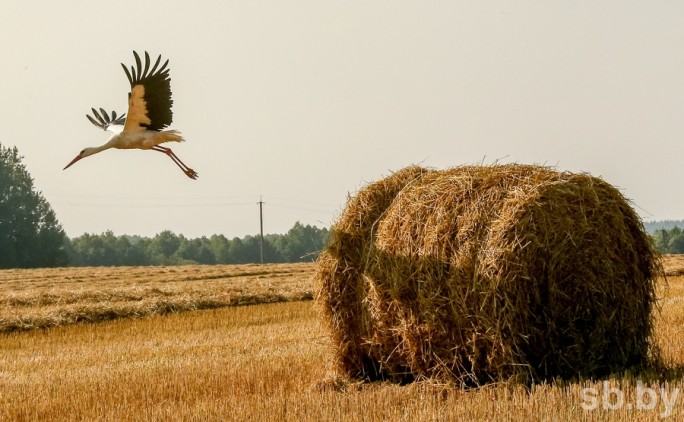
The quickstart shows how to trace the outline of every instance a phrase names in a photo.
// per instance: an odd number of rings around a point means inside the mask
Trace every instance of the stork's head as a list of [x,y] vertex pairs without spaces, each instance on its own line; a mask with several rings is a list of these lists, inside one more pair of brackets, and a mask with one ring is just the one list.
[[89,148],[85,148],[81,151],[79,153],[63,170],[65,170],[69,167],[74,164],[81,159],[87,157],[96,153],[100,151],[98,148],[94,147],[87,147]]

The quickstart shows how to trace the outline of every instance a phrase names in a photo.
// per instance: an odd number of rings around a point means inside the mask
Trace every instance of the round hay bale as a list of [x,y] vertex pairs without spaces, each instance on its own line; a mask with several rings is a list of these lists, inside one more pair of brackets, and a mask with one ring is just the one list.
[[655,278],[660,272],[658,260],[639,218],[619,191],[608,183],[591,175],[560,172],[546,167],[512,164],[462,167],[439,171],[410,166],[362,189],[349,203],[333,228],[331,241],[320,257],[315,278],[318,297],[331,331],[335,367],[339,374],[358,379],[388,379],[400,382],[428,378],[470,386],[505,380],[528,383],[551,378],[594,377],[648,363],[653,322],[651,312],[655,298]]

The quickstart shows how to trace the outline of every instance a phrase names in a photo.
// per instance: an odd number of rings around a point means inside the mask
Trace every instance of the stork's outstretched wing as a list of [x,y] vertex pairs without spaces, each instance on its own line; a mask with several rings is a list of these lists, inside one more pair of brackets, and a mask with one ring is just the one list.
[[161,54],[150,70],[150,55],[145,51],[144,69],[139,55],[134,51],[136,66],[129,69],[122,64],[131,86],[129,97],[128,117],[125,122],[124,131],[135,132],[145,130],[153,130],[160,131],[172,123],[172,104],[168,64],[168,59],[160,68]]
[[113,132],[120,132],[123,126],[126,119],[125,114],[118,117],[116,111],[112,111],[111,118],[107,112],[101,107],[99,113],[95,108],[91,108],[94,118],[87,114],[85,115],[91,123],[101,129],[105,130],[109,130]]

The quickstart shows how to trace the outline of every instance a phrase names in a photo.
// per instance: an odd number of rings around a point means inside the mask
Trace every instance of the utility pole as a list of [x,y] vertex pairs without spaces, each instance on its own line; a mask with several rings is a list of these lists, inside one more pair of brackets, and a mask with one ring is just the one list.
[[263,232],[263,205],[262,196],[260,196],[259,206],[260,220],[260,260],[261,264],[264,264],[263,249],[263,239],[264,241]]

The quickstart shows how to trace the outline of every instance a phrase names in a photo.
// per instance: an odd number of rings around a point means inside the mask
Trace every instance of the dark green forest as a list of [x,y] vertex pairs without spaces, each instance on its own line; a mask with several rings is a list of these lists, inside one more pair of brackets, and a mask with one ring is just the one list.
[[10,148],[0,145],[0,268],[52,267],[66,265],[69,261],[63,245],[67,238],[50,205],[41,194],[33,187],[33,181],[24,165],[16,147]]
[[[152,238],[144,238],[136,236],[114,236],[111,231],[99,235],[87,234],[67,241],[65,245],[72,266],[156,265],[203,264],[235,264],[260,262],[260,236],[228,239],[222,235],[189,239],[181,235],[177,235],[170,231],[165,231]],[[272,234],[264,236],[263,251],[264,263],[301,262],[314,261],[327,242],[329,231],[297,222],[286,234]],[[674,254],[684,254],[684,231],[676,226],[670,230],[657,229],[652,236],[655,248],[661,253]]]

